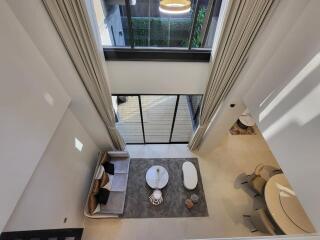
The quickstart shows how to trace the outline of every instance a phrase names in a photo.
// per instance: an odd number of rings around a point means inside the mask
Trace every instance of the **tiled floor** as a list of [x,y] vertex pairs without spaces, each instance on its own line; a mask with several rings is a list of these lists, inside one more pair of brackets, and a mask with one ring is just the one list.
[[248,236],[252,236],[243,222],[242,214],[250,212],[253,205],[253,200],[247,193],[240,188],[236,180],[239,175],[245,172],[251,173],[257,164],[262,163],[278,166],[275,160],[260,134],[257,135],[228,135],[223,142],[210,156],[200,157],[192,153],[188,150],[186,145],[129,145],[128,148],[132,157],[194,157],[198,157],[209,213],[209,217],[197,218],[174,218],[152,219],[102,219],[98,220],[86,219],[85,226],[84,239],[89,240],[130,239],[137,239],[141,240],[148,239],[187,239],[217,237]]

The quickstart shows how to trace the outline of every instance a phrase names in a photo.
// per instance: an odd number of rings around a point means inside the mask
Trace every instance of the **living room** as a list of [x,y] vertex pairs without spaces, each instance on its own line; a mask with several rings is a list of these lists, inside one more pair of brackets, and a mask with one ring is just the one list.
[[[317,107],[313,107],[318,98],[313,89],[317,89],[319,36],[317,29],[319,1],[280,1],[272,4],[272,11],[250,48],[250,54],[236,81],[217,109],[211,110],[213,98],[208,92],[213,64],[212,60],[192,62],[188,61],[141,61],[107,60],[101,65],[108,75],[107,87],[110,91],[109,98],[126,96],[125,104],[118,104],[118,110],[109,102],[109,107],[101,110],[96,97],[91,95],[90,88],[80,76],[86,74],[77,68],[78,62],[73,59],[74,49],[70,50],[59,34],[53,21],[54,17],[49,1],[31,1],[7,0],[0,3],[0,30],[6,33],[1,36],[1,70],[5,86],[1,89],[3,125],[1,129],[2,135],[1,187],[4,193],[1,202],[1,239],[7,239],[5,233],[23,234],[10,239],[28,238],[30,232],[49,231],[55,234],[64,234],[64,230],[81,232],[82,239],[178,239],[255,237],[275,234],[255,229],[246,220],[244,215],[251,215],[257,205],[264,197],[247,192],[244,176],[253,174],[258,164],[280,168],[292,187],[287,193],[298,198],[313,229],[307,221],[289,220],[307,228],[298,233],[305,238],[315,235],[319,227],[317,204],[319,197],[315,191],[319,166],[313,157],[317,155],[318,132]],[[126,193],[121,205],[112,217],[104,215],[98,219],[88,211],[88,202],[96,178],[103,189],[102,202],[112,200],[111,192],[118,186]],[[235,133],[229,129],[248,111],[254,120],[253,132],[246,134]],[[134,103],[134,118],[126,118],[121,111],[126,103]],[[192,109],[192,96],[201,96],[203,107]],[[107,126],[113,115],[107,113],[115,113],[113,123],[125,140],[126,145],[117,137],[116,128]],[[207,131],[201,133],[201,142],[194,138],[194,131],[201,127]],[[111,151],[109,160],[104,160],[103,170],[98,174],[103,155]],[[81,1],[80,5],[90,10],[90,1]],[[115,157],[127,161],[123,165],[115,162]],[[273,217],[276,226],[283,226]],[[227,10],[233,9],[223,1]],[[196,111],[198,122],[193,122]],[[283,230],[290,238],[293,234]],[[65,238],[77,236],[58,235]],[[123,179],[118,174],[127,175]],[[153,140],[160,135],[160,140]]]

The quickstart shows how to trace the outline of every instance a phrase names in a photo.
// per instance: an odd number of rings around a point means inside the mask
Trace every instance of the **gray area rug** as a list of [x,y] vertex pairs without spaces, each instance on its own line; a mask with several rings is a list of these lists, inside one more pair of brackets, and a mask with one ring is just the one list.
[[[202,184],[201,176],[199,168],[198,159],[196,158],[160,158],[146,159],[140,158],[142,159],[131,159],[124,213],[122,217],[127,218],[156,218],[179,217],[203,217],[208,216],[208,211]],[[148,169],[154,165],[160,165],[166,168],[169,174],[169,181],[166,187],[162,189],[162,192],[164,200],[162,204],[155,206],[150,203],[149,198],[153,190],[146,184],[145,176]],[[183,183],[182,164],[186,161],[190,161],[195,165],[198,175],[198,183],[197,188],[191,191],[184,188]],[[186,209],[184,201],[194,193],[199,196],[199,202],[195,204],[192,209]]]

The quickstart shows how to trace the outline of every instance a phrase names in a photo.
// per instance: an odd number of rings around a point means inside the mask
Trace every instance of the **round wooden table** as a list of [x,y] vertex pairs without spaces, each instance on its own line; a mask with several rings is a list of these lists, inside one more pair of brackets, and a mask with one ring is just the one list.
[[297,234],[314,233],[315,230],[304,210],[287,180],[284,174],[277,174],[270,178],[265,187],[265,200],[269,211],[272,217],[277,224],[285,234]]

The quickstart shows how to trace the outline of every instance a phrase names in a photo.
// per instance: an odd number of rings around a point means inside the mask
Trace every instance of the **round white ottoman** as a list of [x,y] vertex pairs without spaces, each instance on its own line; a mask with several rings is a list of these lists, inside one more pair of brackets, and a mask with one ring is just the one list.
[[183,178],[184,187],[189,190],[192,190],[196,188],[198,181],[197,171],[193,163],[187,161],[185,162],[184,162],[182,166]]

